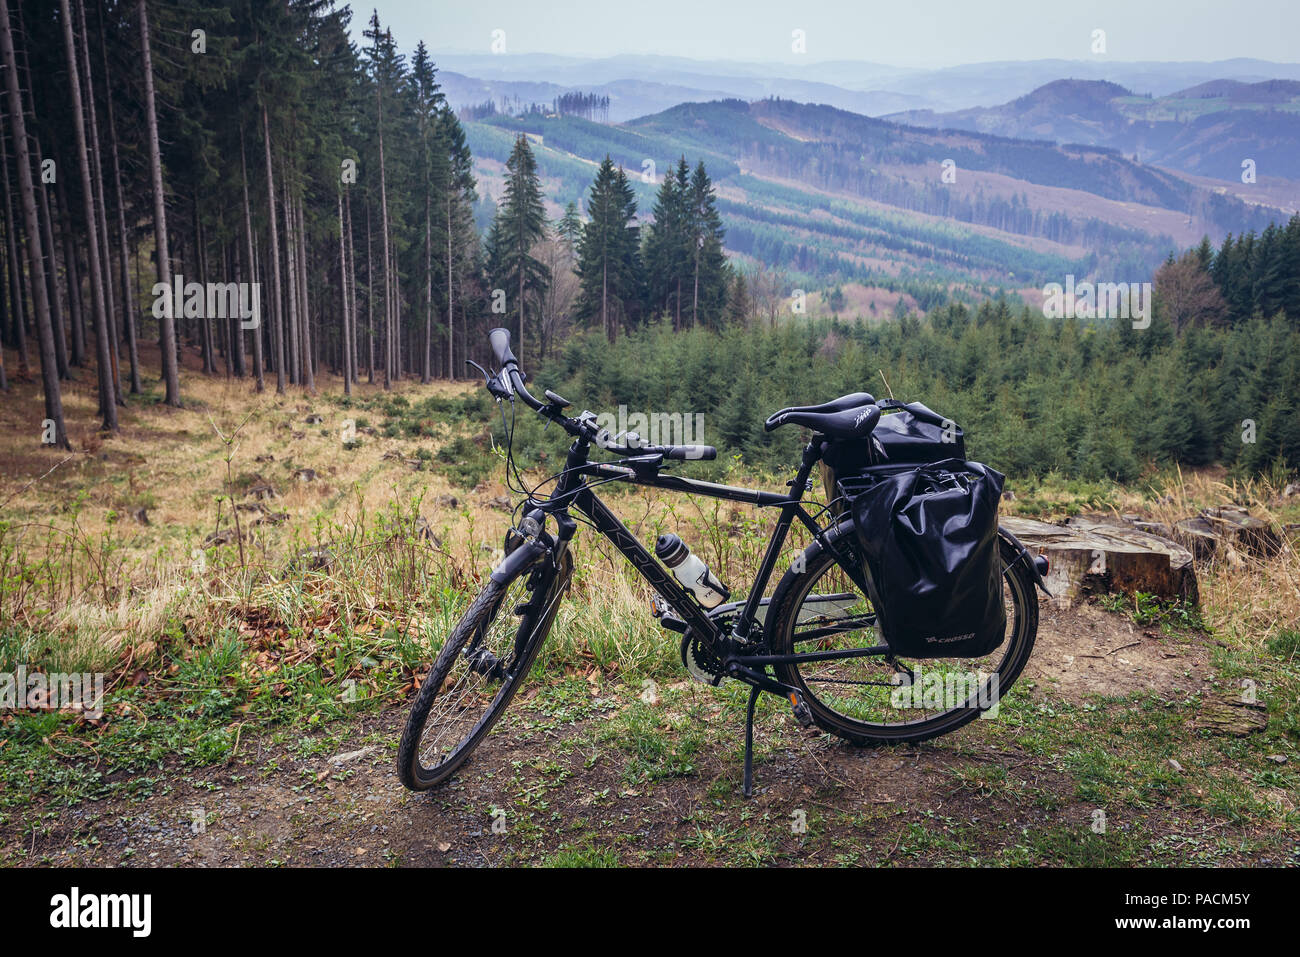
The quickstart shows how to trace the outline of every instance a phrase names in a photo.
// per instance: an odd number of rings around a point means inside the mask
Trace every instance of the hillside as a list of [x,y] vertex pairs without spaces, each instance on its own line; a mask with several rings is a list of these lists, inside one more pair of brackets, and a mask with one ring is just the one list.
[[1258,177],[1300,178],[1300,81],[1274,80],[1250,83],[1227,79],[1213,80],[1158,97],[1139,95],[1114,83],[1096,80],[1067,79],[1049,83],[1026,95],[998,106],[973,108],[951,112],[911,111],[890,115],[890,120],[936,129],[968,131],[1111,148],[1147,163],[1226,180],[1240,180],[1242,158],[1255,159]]
[[[1012,139],[976,132],[957,135],[875,119],[828,106],[773,99],[747,103],[739,100],[687,103],[621,124],[603,125],[572,117],[530,113],[520,117],[499,116],[465,124],[486,196],[500,197],[500,171],[516,132],[530,133],[555,215],[567,202],[584,200],[596,163],[607,154],[634,174],[653,166],[660,173],[680,156],[704,161],[717,184],[730,253],[786,270],[819,286],[832,281],[858,282],[906,293],[925,310],[959,284],[973,286],[976,298],[994,290],[1036,288],[1067,273],[1147,277],[1172,249],[1192,245],[1207,233],[1216,240],[1226,233],[1262,228],[1279,216],[1105,149]],[[655,184],[633,175],[643,221],[653,207]],[[956,163],[956,182],[941,181],[944,160]]]
[[[810,61],[802,57],[781,62],[755,62],[646,55],[623,55],[593,58],[530,54],[497,55],[450,53],[435,56],[440,68],[494,87],[504,97],[528,100],[528,84],[556,84],[568,89],[611,94],[611,118],[618,121],[688,101],[733,97],[751,100],[773,95],[828,104],[874,116],[906,110],[962,110],[1008,102],[1062,77],[1111,82],[1143,95],[1166,96],[1201,84],[1223,81],[1251,84],[1270,78],[1300,79],[1300,65],[1242,58],[1212,62],[1152,62],[1112,60],[1108,58],[978,62],[934,69],[899,67],[857,60]],[[676,88],[684,94],[639,111],[621,96],[658,98],[665,88]],[[482,99],[463,100],[455,88],[447,93],[456,109]]]

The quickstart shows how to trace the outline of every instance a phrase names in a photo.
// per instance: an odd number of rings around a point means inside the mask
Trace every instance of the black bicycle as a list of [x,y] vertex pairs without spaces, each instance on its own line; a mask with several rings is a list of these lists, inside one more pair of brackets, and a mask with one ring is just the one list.
[[[766,691],[787,699],[800,725],[818,727],[857,744],[914,742],[949,733],[996,706],[1023,669],[1036,637],[1038,612],[1034,587],[1042,584],[1041,567],[1009,533],[998,532],[1008,635],[998,648],[983,659],[928,659],[922,664],[901,660],[878,634],[874,583],[860,555],[851,517],[841,508],[815,506],[814,514],[800,500],[812,487],[812,474],[829,445],[867,441],[882,413],[869,393],[856,393],[822,405],[781,410],[766,421],[769,430],[791,423],[813,432],[788,492],[756,491],[667,474],[665,463],[716,458],[709,446],[648,446],[634,436],[609,436],[590,411],[571,418],[563,412],[571,403],[548,389],[542,401],[529,394],[507,330],[495,329],[489,337],[500,370],[492,374],[478,366],[490,393],[499,401],[521,401],[574,438],[550,496],[527,495],[518,524],[507,533],[503,559],[442,646],[415,699],[398,750],[398,771],[407,788],[424,791],[448,780],[493,727],[529,673],[572,577],[575,509],[631,563],[659,595],[654,607],[662,626],[680,635],[682,660],[691,676],[715,686],[728,677],[750,686],[745,729],[744,794],[751,796],[753,715],[759,693]],[[774,509],[778,517],[756,576],[744,600],[705,609],[628,530],[592,489],[607,481],[621,481]],[[792,561],[769,598],[763,596],[796,519],[809,531],[813,541]],[[621,464],[590,461],[592,445],[621,457]]]

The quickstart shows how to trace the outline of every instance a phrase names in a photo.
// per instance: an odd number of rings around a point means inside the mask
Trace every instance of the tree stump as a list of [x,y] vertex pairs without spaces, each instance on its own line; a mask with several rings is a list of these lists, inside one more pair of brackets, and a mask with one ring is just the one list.
[[1196,559],[1202,561],[1210,561],[1217,555],[1220,545],[1220,540],[1213,526],[1202,517],[1192,517],[1177,521],[1172,530],[1173,539],[1191,551]]
[[1250,515],[1246,509],[1230,505],[1203,510],[1201,517],[1221,538],[1241,550],[1258,557],[1269,557],[1277,553],[1281,544],[1279,537],[1267,521]]
[[1019,539],[1031,552],[1043,552],[1048,559],[1049,567],[1046,583],[1057,603],[1070,604],[1089,594],[1117,591],[1130,592],[1141,591],[1169,599],[1185,599],[1195,603],[1199,598],[1192,554],[1176,542],[1130,526],[1105,523],[1090,519],[1072,518],[1064,526],[1018,518],[1002,518],[1000,524]]

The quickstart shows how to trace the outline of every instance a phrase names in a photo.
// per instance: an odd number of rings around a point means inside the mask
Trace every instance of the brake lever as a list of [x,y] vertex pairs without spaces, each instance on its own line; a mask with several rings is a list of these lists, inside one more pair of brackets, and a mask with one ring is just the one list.
[[473,360],[467,358],[466,363],[476,369],[484,378],[484,383],[490,394],[499,400],[512,397],[512,392],[500,383],[500,373],[491,376],[483,367]]

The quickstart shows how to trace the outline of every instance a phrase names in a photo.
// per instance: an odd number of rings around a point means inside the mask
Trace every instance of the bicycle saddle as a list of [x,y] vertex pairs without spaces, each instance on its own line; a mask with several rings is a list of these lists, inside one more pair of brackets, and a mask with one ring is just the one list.
[[789,423],[805,426],[822,435],[836,439],[850,439],[863,438],[871,433],[879,419],[881,411],[874,403],[874,398],[868,393],[860,392],[843,396],[829,402],[818,405],[783,409],[769,417],[765,423],[765,431],[771,431],[780,426]]

